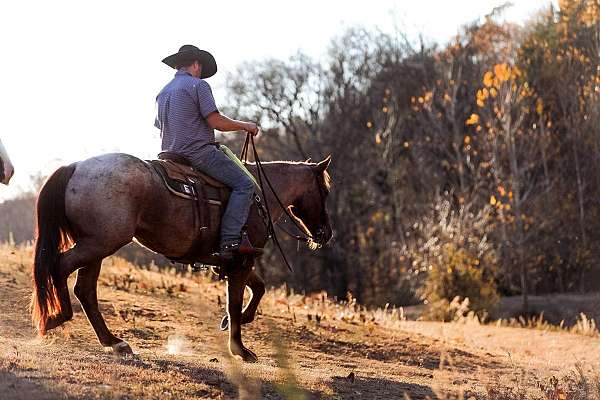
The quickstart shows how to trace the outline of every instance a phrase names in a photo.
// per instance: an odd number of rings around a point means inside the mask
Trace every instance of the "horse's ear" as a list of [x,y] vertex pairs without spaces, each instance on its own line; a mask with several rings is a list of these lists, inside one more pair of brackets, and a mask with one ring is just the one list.
[[322,161],[317,164],[316,165],[315,167],[317,171],[323,173],[328,167],[331,161],[331,155],[329,155]]

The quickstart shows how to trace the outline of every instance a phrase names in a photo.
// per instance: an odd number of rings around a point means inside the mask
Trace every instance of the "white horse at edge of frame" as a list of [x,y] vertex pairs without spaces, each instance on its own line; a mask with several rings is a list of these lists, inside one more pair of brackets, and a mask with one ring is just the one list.
[[14,169],[7,152],[1,141],[0,142],[0,163],[2,166],[0,169],[0,183],[8,185],[10,180],[14,174]]

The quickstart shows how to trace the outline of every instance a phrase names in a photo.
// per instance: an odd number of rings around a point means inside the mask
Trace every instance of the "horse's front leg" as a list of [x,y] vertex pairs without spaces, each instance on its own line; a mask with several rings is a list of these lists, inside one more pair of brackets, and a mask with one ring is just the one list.
[[[265,293],[265,284],[262,278],[253,270],[251,270],[247,279],[246,285],[251,291],[252,296],[249,302],[242,312],[241,319],[241,325],[253,322],[255,318],[258,306]],[[228,315],[226,315],[222,318],[220,329],[223,331],[227,330],[229,326],[229,322]]]
[[228,273],[227,288],[227,301],[229,321],[229,349],[232,355],[241,357],[245,362],[257,362],[257,356],[243,345],[241,335],[241,324],[243,300],[243,296],[246,283],[252,267],[248,263],[244,263],[235,264],[231,266]]

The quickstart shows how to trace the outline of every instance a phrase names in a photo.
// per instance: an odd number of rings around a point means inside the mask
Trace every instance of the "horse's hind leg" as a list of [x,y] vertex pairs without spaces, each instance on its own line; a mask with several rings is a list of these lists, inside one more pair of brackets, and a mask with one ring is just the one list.
[[82,240],[71,249],[61,254],[58,265],[58,271],[55,271],[53,275],[54,285],[56,289],[60,305],[58,314],[50,316],[46,324],[46,330],[50,330],[57,327],[71,319],[73,314],[69,292],[67,284],[67,279],[74,271],[83,266],[101,252],[102,250]]
[[57,277],[54,282],[56,289],[60,305],[60,313],[48,317],[45,328],[46,330],[50,330],[55,328],[72,319],[73,314],[70,297],[67,285],[67,278]]
[[104,240],[97,238],[80,238],[73,248],[61,254],[57,270],[52,274],[61,306],[61,312],[47,320],[47,329],[53,328],[72,318],[72,309],[67,284],[67,278],[74,272],[79,269],[74,291],[99,340],[102,345],[112,347],[115,351],[124,352],[131,352],[129,346],[121,340],[110,333],[98,309],[96,293],[96,285],[101,265],[101,260],[106,256],[111,254],[127,242],[128,238],[124,235],[120,240]]
[[92,241],[84,239],[80,241],[72,248],[60,255],[57,271],[53,271],[53,279],[56,290],[59,303],[58,313],[49,317],[46,323],[46,330],[53,329],[70,320],[73,316],[73,310],[71,306],[71,300],[67,284],[67,280],[72,273],[96,259],[104,257],[107,254],[111,254],[110,250],[94,244]]
[[106,324],[98,306],[97,293],[97,282],[101,268],[102,259],[99,259],[78,270],[77,273],[77,279],[74,288],[74,293],[80,302],[85,313],[96,334],[99,341],[104,348],[111,348],[116,353],[132,354],[132,350],[128,344],[111,333]]

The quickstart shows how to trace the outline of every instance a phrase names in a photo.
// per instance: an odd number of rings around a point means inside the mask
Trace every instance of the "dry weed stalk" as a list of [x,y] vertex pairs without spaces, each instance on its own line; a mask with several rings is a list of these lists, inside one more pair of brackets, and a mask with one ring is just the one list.
[[352,294],[348,293],[346,299],[342,301],[329,297],[327,292],[323,291],[309,295],[296,294],[292,291],[287,292],[285,288],[281,287],[267,292],[266,297],[274,308],[281,308],[294,317],[304,315],[309,320],[319,324],[324,321],[342,321],[350,324],[371,327],[376,325],[387,328],[401,328],[402,324],[406,319],[403,308],[387,305],[381,307],[370,309],[357,303]]

